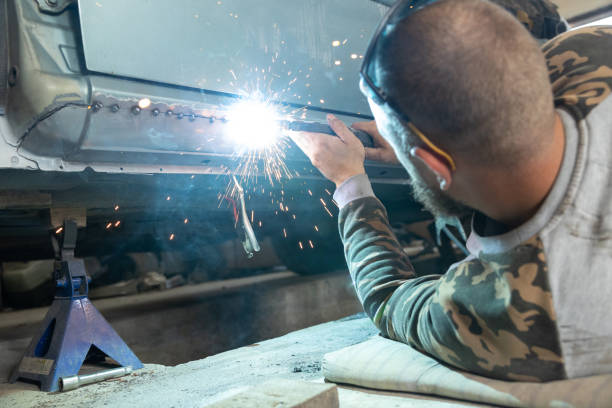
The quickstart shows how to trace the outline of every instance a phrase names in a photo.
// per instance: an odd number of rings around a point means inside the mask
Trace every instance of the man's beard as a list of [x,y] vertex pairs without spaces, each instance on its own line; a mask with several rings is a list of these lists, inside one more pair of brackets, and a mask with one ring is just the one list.
[[412,187],[415,200],[422,204],[434,217],[461,217],[473,213],[473,209],[448,197],[440,190],[430,187],[421,177],[411,163],[407,166],[405,166],[410,177],[410,183]]

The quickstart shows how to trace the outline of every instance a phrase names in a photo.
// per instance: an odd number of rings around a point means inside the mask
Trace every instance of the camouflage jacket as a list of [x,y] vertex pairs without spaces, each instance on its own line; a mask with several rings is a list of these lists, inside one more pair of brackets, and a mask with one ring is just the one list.
[[561,17],[558,12],[558,8],[555,4],[548,0],[490,0],[494,3],[504,8],[522,23],[525,27],[531,33],[533,37],[539,40],[545,40],[550,39],[566,31],[567,31],[567,24]]
[[[385,209],[379,200],[369,194],[357,193],[356,198],[342,206],[339,217],[339,229],[344,245],[346,259],[358,296],[366,312],[384,336],[407,343],[449,365],[475,373],[504,380],[545,381],[566,378],[568,374],[560,340],[560,327],[558,323],[549,278],[547,251],[538,230],[507,248],[489,251],[467,243],[472,255],[451,267],[442,275],[418,276],[390,227]],[[610,95],[612,87],[612,27],[595,27],[566,32],[543,46],[547,61],[557,107],[569,112],[567,118],[578,123]],[[570,162],[569,174],[575,166]],[[551,215],[545,224],[550,224]]]

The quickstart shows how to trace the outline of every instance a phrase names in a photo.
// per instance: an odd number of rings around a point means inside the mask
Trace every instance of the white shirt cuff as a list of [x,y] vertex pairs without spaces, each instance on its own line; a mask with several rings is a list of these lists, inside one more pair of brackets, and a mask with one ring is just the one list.
[[360,174],[351,177],[343,182],[335,191],[333,197],[339,208],[342,208],[353,200],[366,197],[375,197],[368,176],[365,174]]

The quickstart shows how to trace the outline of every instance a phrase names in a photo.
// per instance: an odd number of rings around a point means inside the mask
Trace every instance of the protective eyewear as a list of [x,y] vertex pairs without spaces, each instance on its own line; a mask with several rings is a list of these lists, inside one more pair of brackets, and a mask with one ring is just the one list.
[[375,66],[372,62],[375,55],[380,52],[381,38],[385,36],[388,30],[401,21],[409,17],[409,16],[439,0],[399,0],[390,8],[380,23],[375,32],[366,51],[360,73],[360,88],[365,95],[373,100],[376,104],[381,105],[387,104],[407,125],[414,134],[425,144],[432,150],[446,160],[453,171],[456,170],[455,162],[449,154],[437,146],[422,133],[412,122],[409,116],[399,108],[399,105],[393,101],[383,89],[375,83]]

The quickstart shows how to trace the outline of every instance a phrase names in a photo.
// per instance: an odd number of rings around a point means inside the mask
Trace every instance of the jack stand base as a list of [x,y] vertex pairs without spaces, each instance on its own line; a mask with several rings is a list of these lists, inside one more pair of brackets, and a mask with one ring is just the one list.
[[55,299],[43,321],[41,328],[28,347],[19,365],[11,375],[10,382],[14,382],[21,378],[41,383],[41,391],[59,391],[59,378],[77,376],[83,362],[88,358],[88,354],[100,358],[100,351],[123,366],[136,370],[144,366],[108,323],[87,297],[88,287],[88,279],[86,275],[83,260],[74,258],[73,251],[76,240],[76,224],[68,221],[64,224],[65,234],[61,260],[57,261],[54,272],[58,289]]
[[10,378],[11,384],[21,378],[39,382],[42,391],[59,391],[59,378],[77,375],[91,348],[95,347],[121,365],[135,370],[144,367],[140,361],[93,305],[88,298],[71,300],[67,299],[56,299],[51,306],[44,320],[39,333],[33,339],[19,365]]

